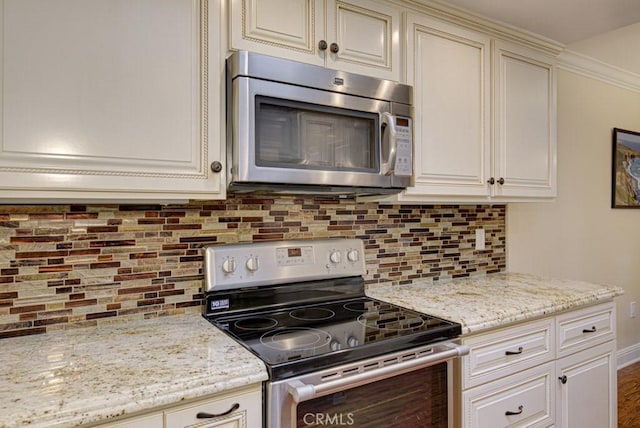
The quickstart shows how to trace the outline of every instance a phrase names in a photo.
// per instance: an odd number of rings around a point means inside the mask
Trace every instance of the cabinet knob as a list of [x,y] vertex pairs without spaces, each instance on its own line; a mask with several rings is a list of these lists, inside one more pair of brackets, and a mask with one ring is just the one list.
[[222,163],[218,161],[213,161],[215,162],[212,162],[210,167],[213,173],[218,173],[222,171]]
[[505,182],[504,177],[503,179],[502,177],[497,180],[497,181],[499,185],[503,185]]
[[495,179],[496,178],[492,177],[491,178],[487,180],[487,183],[491,185],[494,185],[495,183]]
[[318,44],[318,49],[321,51],[325,51],[327,49],[328,45],[326,41],[324,40],[320,40]]
[[336,43],[331,43],[330,47],[330,51],[333,53],[338,53],[339,51],[339,45]]
[[568,376],[564,375],[558,378],[561,382],[562,384],[566,384],[567,382],[567,377]]

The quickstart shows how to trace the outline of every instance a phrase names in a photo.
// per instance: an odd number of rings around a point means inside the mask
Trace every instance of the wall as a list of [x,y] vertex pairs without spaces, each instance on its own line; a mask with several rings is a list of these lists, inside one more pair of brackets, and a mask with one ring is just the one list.
[[640,55],[630,53],[636,51],[640,40],[640,23],[636,23],[571,44],[567,47],[572,50],[596,59],[610,65],[638,74],[640,74]]
[[[139,318],[145,318],[201,311],[203,278],[201,249],[203,245],[254,241],[335,237],[355,237],[364,240],[368,283],[381,282],[403,283],[421,279],[438,280],[497,272],[505,269],[505,206],[380,206],[375,203],[355,203],[352,199],[240,196],[225,200],[174,206],[110,205],[0,206],[0,338],[41,333],[49,330]],[[486,232],[486,250],[474,251],[474,230],[482,226]]]
[[[640,210],[611,209],[611,175],[612,127],[640,131],[640,93],[560,69],[558,75],[558,195],[556,203],[544,204],[509,204],[507,218],[508,270],[614,284],[625,288],[625,295],[618,298],[618,347],[624,360],[626,352],[636,353],[640,339],[640,318],[630,319],[628,313],[630,301],[640,301]],[[640,358],[639,353],[631,358]]]

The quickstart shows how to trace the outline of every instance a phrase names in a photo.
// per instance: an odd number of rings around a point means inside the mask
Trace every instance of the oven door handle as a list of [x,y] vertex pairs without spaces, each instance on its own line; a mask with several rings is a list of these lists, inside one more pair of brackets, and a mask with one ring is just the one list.
[[450,344],[447,350],[436,352],[430,355],[396,363],[362,372],[347,375],[334,380],[328,381],[317,385],[304,383],[299,380],[293,380],[287,383],[289,393],[297,404],[298,403],[322,396],[387,378],[427,366],[437,364],[469,353],[469,347],[465,345],[456,345]]

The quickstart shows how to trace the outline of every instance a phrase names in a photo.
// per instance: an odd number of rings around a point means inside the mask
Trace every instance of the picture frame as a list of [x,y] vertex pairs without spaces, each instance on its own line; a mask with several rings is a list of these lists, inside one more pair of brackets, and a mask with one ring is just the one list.
[[640,208],[640,132],[633,131],[617,128],[613,128],[612,137],[612,183],[611,208]]

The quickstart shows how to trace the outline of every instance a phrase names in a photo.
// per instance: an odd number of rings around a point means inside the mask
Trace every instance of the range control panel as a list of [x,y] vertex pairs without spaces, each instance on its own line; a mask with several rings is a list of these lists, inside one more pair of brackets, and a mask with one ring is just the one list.
[[319,239],[317,240],[295,240],[212,246],[205,248],[205,291],[216,291],[277,284],[354,276],[363,276],[365,272],[364,250],[362,241],[357,239]]

